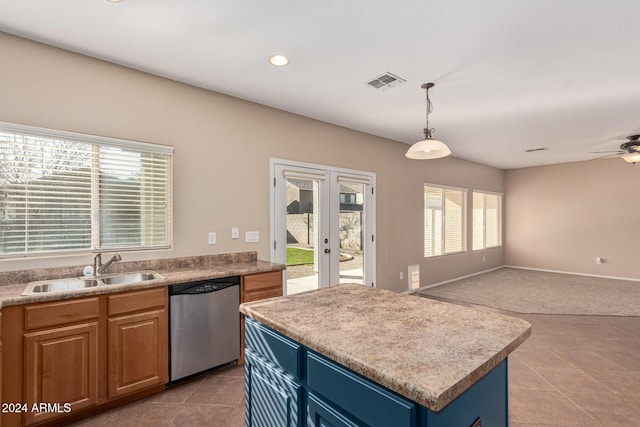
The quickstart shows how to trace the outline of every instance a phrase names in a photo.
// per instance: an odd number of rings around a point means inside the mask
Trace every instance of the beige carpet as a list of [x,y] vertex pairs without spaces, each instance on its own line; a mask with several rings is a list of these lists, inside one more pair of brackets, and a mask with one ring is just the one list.
[[543,314],[595,315],[622,316],[640,316],[640,282],[610,279],[509,268],[502,268],[497,270],[421,291],[418,294],[491,307],[520,313]]

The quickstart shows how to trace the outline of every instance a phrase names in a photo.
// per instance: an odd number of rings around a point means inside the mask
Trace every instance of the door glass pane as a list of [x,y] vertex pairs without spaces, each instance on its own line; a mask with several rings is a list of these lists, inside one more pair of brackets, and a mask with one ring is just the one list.
[[319,288],[318,240],[319,202],[319,182],[313,179],[295,178],[286,178],[286,223],[287,245],[287,295]]
[[364,224],[364,197],[365,185],[358,183],[340,182],[339,201],[339,232],[340,244],[339,265],[340,283],[354,283],[363,284],[364,266]]

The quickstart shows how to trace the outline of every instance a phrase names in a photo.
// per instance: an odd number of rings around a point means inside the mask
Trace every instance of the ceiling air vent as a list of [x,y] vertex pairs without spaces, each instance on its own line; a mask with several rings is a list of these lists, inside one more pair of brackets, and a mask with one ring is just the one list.
[[379,76],[368,82],[369,85],[375,88],[380,90],[384,90],[392,88],[406,81],[398,76],[388,72]]
[[525,150],[525,152],[530,152],[545,151],[549,151],[549,148],[543,147],[539,148],[537,148],[529,149]]

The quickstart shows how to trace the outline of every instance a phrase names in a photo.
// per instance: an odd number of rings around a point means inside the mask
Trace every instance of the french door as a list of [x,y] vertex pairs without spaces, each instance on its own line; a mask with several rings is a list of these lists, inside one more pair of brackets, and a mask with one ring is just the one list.
[[343,283],[357,283],[375,287],[375,174],[371,173],[281,160],[271,159],[271,171],[273,184],[271,202],[271,231],[272,237],[271,260],[287,265],[284,293],[291,294]]

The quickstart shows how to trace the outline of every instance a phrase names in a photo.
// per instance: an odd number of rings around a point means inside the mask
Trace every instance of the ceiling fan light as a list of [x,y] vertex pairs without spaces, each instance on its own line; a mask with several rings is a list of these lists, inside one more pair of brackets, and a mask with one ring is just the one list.
[[631,153],[621,156],[625,161],[631,163],[635,163],[640,162],[640,152],[633,152],[635,153]]
[[438,140],[428,138],[421,141],[417,142],[410,147],[406,154],[406,157],[412,159],[435,159],[445,157],[451,154],[450,149],[442,142]]

